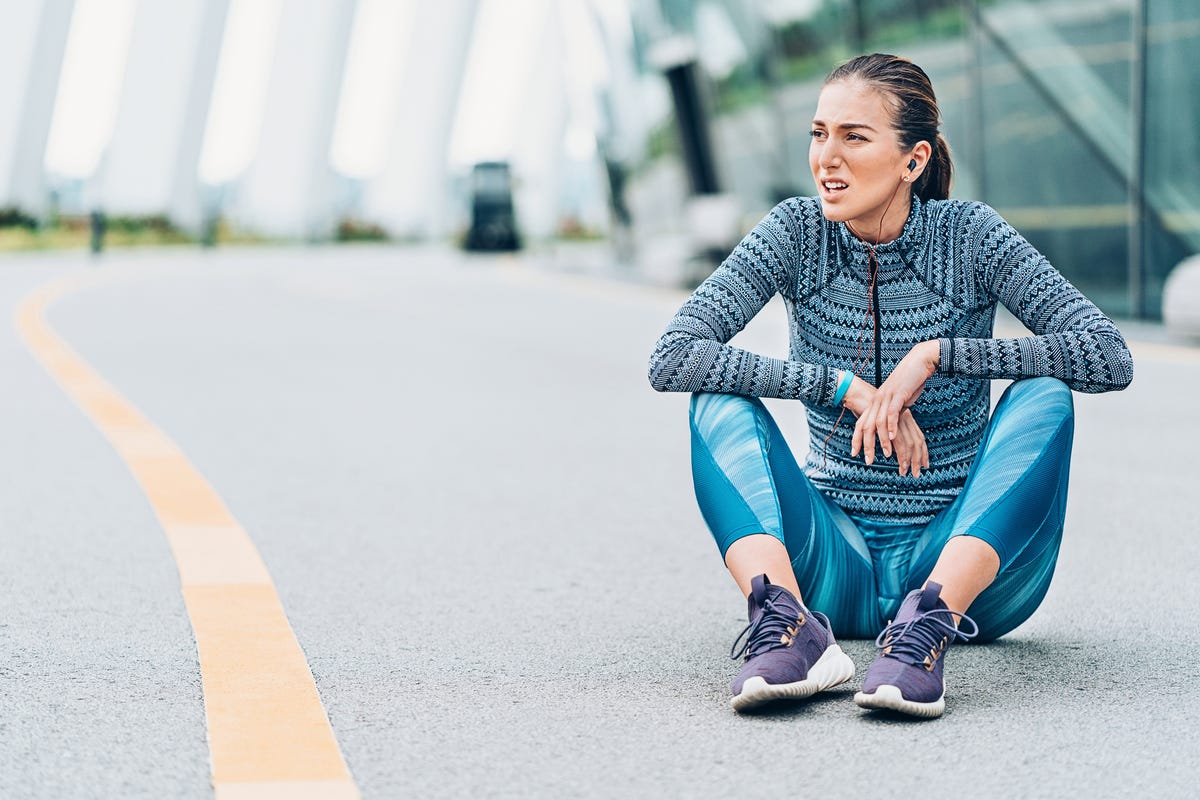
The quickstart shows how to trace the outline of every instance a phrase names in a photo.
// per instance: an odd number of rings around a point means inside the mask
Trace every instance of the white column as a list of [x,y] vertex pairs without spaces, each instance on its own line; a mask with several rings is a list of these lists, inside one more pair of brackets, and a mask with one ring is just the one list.
[[[605,91],[605,113],[602,121],[604,126],[603,135],[606,139],[610,154],[623,164],[630,165],[641,159],[650,128],[649,111],[645,107],[632,50],[632,28],[628,16],[618,16],[601,0],[591,0],[604,45],[608,70],[608,79]],[[664,88],[664,104],[670,104]]]
[[100,204],[109,215],[166,215],[182,227],[197,231],[201,222],[197,168],[229,0],[173,0],[169,4],[154,0],[140,0],[136,9],[124,81],[114,130],[100,183]]
[[325,238],[332,232],[334,183],[329,154],[344,66],[356,4],[355,0],[285,0],[277,34],[278,38],[265,101],[260,138],[254,161],[237,187],[230,213],[235,222],[256,231],[275,236],[314,239]]
[[0,32],[0,207],[15,205],[26,213],[38,216],[44,212],[46,204],[44,168],[44,157],[73,8],[75,0],[28,0],[5,5]]
[[566,176],[564,146],[569,115],[565,74],[566,67],[562,33],[556,4],[549,3],[544,18],[530,21],[541,28],[535,45],[537,54],[529,78],[516,131],[512,160],[517,186],[514,199],[518,226],[524,236],[537,239],[555,234],[562,211],[563,181]]
[[381,175],[367,185],[362,202],[363,217],[379,224],[394,235],[440,237],[450,233],[454,221],[449,204],[448,152],[473,28],[479,0],[454,0],[440,3],[418,3],[409,27],[408,54],[404,61],[401,88],[396,97],[395,132],[390,156]]

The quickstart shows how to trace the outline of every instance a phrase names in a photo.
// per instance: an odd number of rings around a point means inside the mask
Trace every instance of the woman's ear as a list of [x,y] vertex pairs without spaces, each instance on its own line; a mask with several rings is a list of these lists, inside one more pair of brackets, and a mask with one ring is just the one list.
[[922,140],[917,143],[908,154],[909,158],[902,179],[906,182],[915,182],[923,172],[932,154],[932,146],[926,141]]

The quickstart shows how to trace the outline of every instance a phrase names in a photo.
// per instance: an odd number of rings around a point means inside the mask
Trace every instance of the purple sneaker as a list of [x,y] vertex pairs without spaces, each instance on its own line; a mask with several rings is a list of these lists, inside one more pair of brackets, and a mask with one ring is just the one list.
[[821,613],[808,611],[787,589],[770,584],[764,574],[752,579],[752,590],[748,598],[749,624],[736,639],[730,655],[733,660],[745,655],[746,661],[732,684],[732,708],[740,712],[777,699],[804,698],[847,681],[854,676],[855,666],[835,642],[827,618]]
[[943,664],[946,651],[957,638],[968,640],[979,633],[973,620],[960,613],[961,623],[969,623],[974,630],[966,634],[955,626],[952,613],[940,598],[941,585],[930,580],[924,588],[910,592],[902,603],[896,618],[877,636],[876,645],[881,651],[868,670],[862,690],[854,698],[857,705],[864,708],[888,709],[928,719],[939,716],[944,712]]

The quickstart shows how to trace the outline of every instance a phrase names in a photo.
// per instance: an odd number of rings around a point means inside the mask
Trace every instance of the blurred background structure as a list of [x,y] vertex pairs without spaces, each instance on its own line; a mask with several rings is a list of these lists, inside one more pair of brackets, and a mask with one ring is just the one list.
[[566,240],[595,241],[630,278],[674,283],[696,281],[775,201],[813,190],[806,157],[808,124],[824,74],[859,51],[897,52],[921,64],[934,79],[958,173],[954,196],[991,203],[1106,311],[1117,316],[1159,318],[1166,277],[1181,260],[1200,251],[1200,4],[1186,0],[500,0],[14,0],[0,2],[0,246],[43,246],[57,229],[105,231],[110,241],[337,240],[452,241],[478,247],[534,247]]

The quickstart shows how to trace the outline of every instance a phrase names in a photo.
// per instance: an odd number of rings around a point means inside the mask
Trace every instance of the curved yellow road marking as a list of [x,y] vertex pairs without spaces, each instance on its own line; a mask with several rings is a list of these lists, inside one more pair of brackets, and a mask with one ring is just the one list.
[[303,653],[288,622],[273,583],[256,547],[217,494],[172,440],[129,403],[62,340],[45,322],[44,309],[66,293],[87,284],[80,279],[64,279],[36,290],[17,308],[16,328],[33,354],[115,447],[146,494],[173,550],[199,655],[215,794],[218,800],[265,800],[269,798],[359,798],[359,792],[345,765]]

